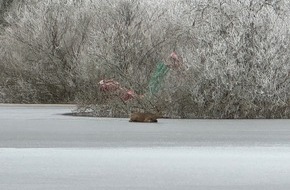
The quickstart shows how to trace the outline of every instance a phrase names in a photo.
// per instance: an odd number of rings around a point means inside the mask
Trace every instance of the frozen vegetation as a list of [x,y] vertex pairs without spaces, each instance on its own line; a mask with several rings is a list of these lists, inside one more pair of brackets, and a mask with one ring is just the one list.
[[[162,111],[167,117],[190,118],[290,118],[290,48],[289,23],[290,9],[288,0],[271,1],[267,0],[202,0],[182,0],[178,1],[170,0],[157,1],[125,0],[112,1],[68,0],[64,1],[52,0],[40,0],[24,1],[2,0],[0,15],[0,102],[13,103],[77,103],[81,111],[90,111],[95,115],[103,114],[114,117],[126,116],[133,107],[148,111]],[[105,93],[100,90],[99,81],[104,79],[113,79],[121,84],[124,89],[132,89],[136,96],[128,101],[124,101],[115,93]],[[160,80],[156,80],[158,90],[151,94],[149,88],[158,63],[170,65],[172,61],[168,56],[175,51],[181,64],[178,68],[172,67],[164,74]]]

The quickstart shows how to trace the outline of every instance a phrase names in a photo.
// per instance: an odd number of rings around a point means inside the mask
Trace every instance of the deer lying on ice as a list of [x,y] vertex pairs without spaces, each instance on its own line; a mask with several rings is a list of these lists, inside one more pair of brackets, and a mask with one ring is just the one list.
[[157,122],[158,117],[159,118],[162,118],[162,115],[159,113],[155,114],[151,113],[145,113],[135,112],[130,114],[130,118],[129,122]]

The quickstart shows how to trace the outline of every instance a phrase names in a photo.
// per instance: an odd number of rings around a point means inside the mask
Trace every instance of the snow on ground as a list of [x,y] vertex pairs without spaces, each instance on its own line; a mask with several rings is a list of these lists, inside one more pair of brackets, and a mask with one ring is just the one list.
[[233,190],[237,189],[286,190],[290,189],[290,120],[177,120],[161,119],[157,124],[129,123],[127,119],[93,118],[65,116],[61,114],[72,111],[75,106],[67,105],[63,106],[55,105],[0,105],[0,190],[33,190],[40,189],[45,190],[60,189],[64,190],[91,189],[120,190],[156,190],[164,189],[201,190]]
[[131,190],[142,189],[158,190],[163,189],[230,189],[290,189],[290,148],[249,148],[245,147],[241,148],[208,147],[204,148],[197,147],[189,148],[178,147],[172,148],[155,148],[130,148],[66,149],[59,148],[53,149],[49,148],[33,149],[0,149],[0,163],[1,167],[0,174],[0,188],[5,190],[14,189],[30,190],[37,189],[47,190],[56,189],[67,189],[71,190],[78,189],[113,189],[133,189]]

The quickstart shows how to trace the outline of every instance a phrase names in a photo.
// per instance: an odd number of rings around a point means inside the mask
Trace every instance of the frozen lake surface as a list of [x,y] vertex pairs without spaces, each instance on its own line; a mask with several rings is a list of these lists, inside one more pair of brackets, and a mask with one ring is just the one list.
[[163,189],[196,189],[207,190],[226,189],[230,190],[239,189],[281,189],[290,190],[290,120],[180,120],[160,119],[158,123],[151,124],[137,123],[129,123],[127,119],[94,118],[65,116],[61,114],[70,112],[75,107],[71,106],[35,105],[31,106],[7,105],[0,105],[0,189],[6,190],[63,189],[73,190],[80,189],[106,189],[110,190]]

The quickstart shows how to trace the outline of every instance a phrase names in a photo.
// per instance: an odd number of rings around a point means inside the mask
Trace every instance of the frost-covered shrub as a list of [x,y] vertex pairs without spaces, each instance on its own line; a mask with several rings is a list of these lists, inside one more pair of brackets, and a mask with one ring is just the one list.
[[286,1],[272,2],[272,4],[260,1],[229,1],[225,0],[220,2],[205,1],[195,4],[188,4],[187,8],[184,12],[182,19],[186,21],[183,30],[179,43],[179,49],[190,69],[184,78],[190,78],[183,84],[179,87],[191,94],[191,100],[187,100],[194,103],[191,109],[193,111],[188,110],[187,114],[197,117],[236,118],[251,118],[264,117],[268,118],[277,117],[289,117],[289,104],[290,82],[289,71],[290,67],[289,58],[289,6]]
[[[70,102],[79,103],[80,107],[97,107],[114,108],[114,113],[110,112],[111,116],[121,116],[134,107],[149,110],[162,111],[165,115],[173,117],[194,118],[289,118],[290,100],[289,53],[289,16],[290,10],[288,1],[232,0],[202,0],[190,1],[186,0],[142,1],[138,0],[98,1],[72,1],[39,1],[15,3],[5,17],[6,26],[0,36],[0,93],[4,102],[66,103]],[[176,51],[183,61],[182,69],[170,69],[161,84],[159,92],[150,95],[148,86],[158,63],[170,64],[168,57],[172,51]],[[138,96],[135,100],[124,102],[114,95],[110,96],[100,91],[98,82],[103,79],[113,79],[119,82],[124,88],[133,89]]]

